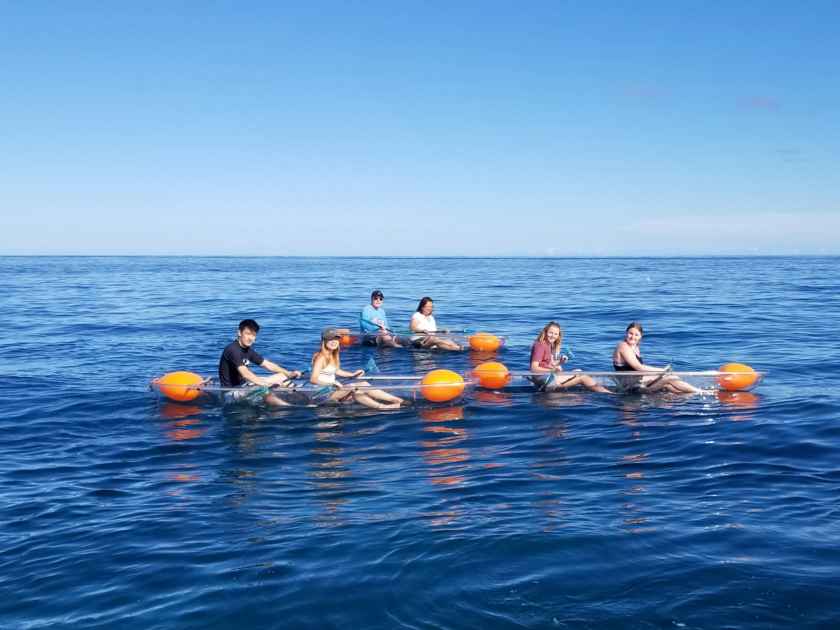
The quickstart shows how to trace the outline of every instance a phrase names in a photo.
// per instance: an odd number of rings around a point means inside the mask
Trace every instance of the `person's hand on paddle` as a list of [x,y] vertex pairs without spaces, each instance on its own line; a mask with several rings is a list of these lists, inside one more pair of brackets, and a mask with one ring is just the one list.
[[353,377],[355,378],[359,378],[363,376],[364,376],[365,372],[363,369],[358,369],[353,373]]

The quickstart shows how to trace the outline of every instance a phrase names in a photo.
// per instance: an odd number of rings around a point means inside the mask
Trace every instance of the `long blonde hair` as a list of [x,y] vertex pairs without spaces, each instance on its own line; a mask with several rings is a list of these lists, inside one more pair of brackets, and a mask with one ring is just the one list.
[[554,344],[550,344],[552,355],[558,355],[562,349],[563,331],[560,325],[554,321],[550,321],[541,331],[536,339],[536,343],[541,342],[548,342],[547,335],[548,330],[552,327],[556,327],[559,331],[559,335],[557,340]]
[[310,366],[314,366],[315,361],[319,355],[324,355],[328,365],[333,363],[337,370],[340,366],[340,347],[341,349],[340,341],[338,347],[334,350],[330,350],[326,345],[326,341],[322,340],[320,349],[312,355]]

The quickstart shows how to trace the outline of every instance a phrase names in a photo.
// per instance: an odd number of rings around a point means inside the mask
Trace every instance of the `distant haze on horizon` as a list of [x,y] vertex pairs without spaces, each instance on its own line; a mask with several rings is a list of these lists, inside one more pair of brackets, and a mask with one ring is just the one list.
[[719,3],[687,2],[529,3],[526,8],[496,2],[428,3],[189,4],[7,3],[0,7],[0,72],[8,96],[0,103],[4,150],[0,155],[0,255],[593,256],[779,255],[840,254],[840,80],[840,3]]

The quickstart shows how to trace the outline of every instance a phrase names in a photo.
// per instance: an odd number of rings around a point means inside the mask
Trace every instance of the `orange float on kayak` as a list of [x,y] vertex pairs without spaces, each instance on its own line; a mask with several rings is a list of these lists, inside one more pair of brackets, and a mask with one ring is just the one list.
[[453,371],[444,369],[437,369],[426,374],[421,381],[421,392],[425,399],[432,402],[447,402],[459,396],[463,391],[465,386],[464,381],[461,375]]
[[200,395],[201,391],[198,387],[204,380],[200,375],[186,371],[179,371],[168,373],[153,382],[165,397],[178,402],[185,402],[192,401]]
[[485,362],[477,366],[473,371],[474,377],[478,379],[480,386],[489,389],[496,389],[501,388],[508,384],[510,377],[509,371],[505,365],[499,362]]
[[758,375],[753,368],[745,364],[735,363],[729,363],[720,367],[718,371],[722,373],[718,378],[718,381],[721,388],[727,391],[738,391],[747,389],[753,385],[758,380]]
[[501,340],[497,336],[489,333],[479,332],[469,336],[469,344],[471,349],[477,351],[495,351],[501,346]]

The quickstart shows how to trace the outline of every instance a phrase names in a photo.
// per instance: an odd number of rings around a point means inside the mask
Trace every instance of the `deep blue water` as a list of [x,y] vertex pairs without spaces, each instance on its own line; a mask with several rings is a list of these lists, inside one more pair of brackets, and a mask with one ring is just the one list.
[[[153,628],[347,627],[352,628],[756,628],[840,626],[840,357],[840,258],[542,259],[0,258],[0,399],[3,437],[0,448],[0,628]],[[254,316],[262,326],[256,349],[289,367],[306,368],[323,326],[354,323],[372,288],[382,288],[392,322],[405,323],[422,295],[433,296],[439,325],[479,327],[510,335],[500,359],[514,369],[526,369],[529,345],[545,321],[560,320],[576,357],[571,367],[609,369],[611,350],[632,318],[645,322],[644,359],[680,369],[712,369],[733,359],[770,372],[757,390],[734,398],[612,397],[575,393],[549,397],[523,393],[466,397],[462,404],[391,412],[235,409],[159,402],[145,387],[151,377],[180,368],[211,374],[239,319]],[[476,357],[353,348],[342,354],[345,366],[360,366],[372,355],[384,373],[407,373],[441,367],[466,370]]]

